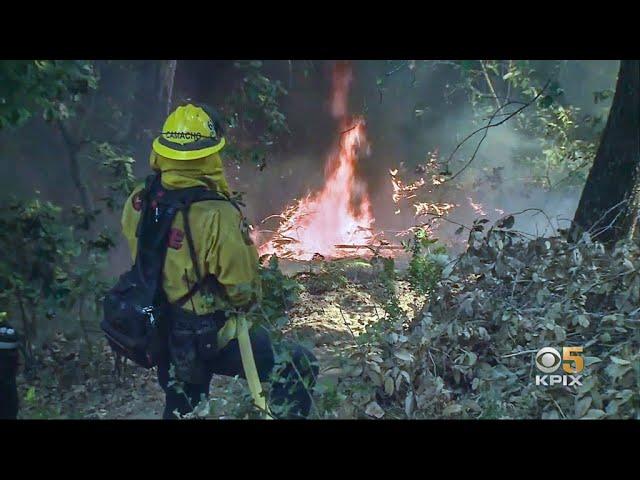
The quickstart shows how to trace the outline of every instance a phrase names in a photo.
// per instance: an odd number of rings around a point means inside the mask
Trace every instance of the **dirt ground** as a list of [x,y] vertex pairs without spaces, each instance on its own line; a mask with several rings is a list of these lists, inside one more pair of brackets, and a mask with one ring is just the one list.
[[[79,347],[79,343],[58,334],[55,339],[43,346],[40,352],[42,363],[35,378],[27,378],[23,371],[18,378],[21,403],[20,418],[135,419],[160,419],[163,406],[163,393],[157,382],[155,369],[147,370],[128,363],[122,368],[119,374],[115,374],[113,354],[102,338],[96,337],[93,356],[89,356]],[[320,364],[319,382],[331,382],[340,374],[339,361],[347,346],[354,344],[354,337],[363,332],[366,325],[377,320],[383,315],[382,300],[376,293],[383,288],[372,279],[358,273],[352,275],[347,284],[335,290],[313,293],[305,289],[296,305],[289,312],[291,323],[284,332],[287,338],[304,342],[311,346]],[[230,396],[239,394],[247,387],[243,380],[214,375],[211,387],[211,397],[225,403]],[[402,308],[407,309],[416,303],[406,284],[398,281],[397,286]],[[304,272],[310,266],[286,265],[282,268],[289,274]],[[307,280],[303,274],[298,276],[303,286]],[[217,418],[226,418],[223,407]]]

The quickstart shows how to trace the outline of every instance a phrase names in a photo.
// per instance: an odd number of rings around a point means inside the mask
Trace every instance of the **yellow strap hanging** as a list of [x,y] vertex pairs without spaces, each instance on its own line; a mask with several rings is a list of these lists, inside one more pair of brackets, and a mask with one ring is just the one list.
[[222,330],[219,332],[218,341],[218,347],[223,348],[231,338],[237,338],[240,350],[242,363],[249,389],[255,404],[264,414],[266,419],[274,419],[268,412],[265,399],[256,366],[250,340],[248,322],[244,316],[237,317],[228,319]]

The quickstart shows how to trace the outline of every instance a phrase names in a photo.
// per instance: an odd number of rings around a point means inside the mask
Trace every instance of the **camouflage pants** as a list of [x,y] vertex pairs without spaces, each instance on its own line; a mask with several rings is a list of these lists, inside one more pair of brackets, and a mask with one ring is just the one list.
[[[290,404],[289,416],[293,418],[305,418],[309,413],[311,406],[310,390],[313,386],[318,373],[318,369],[314,355],[308,350],[297,344],[285,343],[274,348],[267,330],[263,327],[256,327],[250,330],[251,343],[259,377],[262,382],[268,381],[275,366],[275,352],[288,353],[289,360],[278,374],[279,381],[273,383],[270,390],[269,400],[271,405]],[[168,355],[158,364],[158,380],[166,395],[166,400],[163,419],[176,419],[173,412],[177,410],[180,414],[188,413],[197,405],[202,397],[208,398],[210,384],[213,374],[245,378],[239,347],[237,340],[233,340],[210,360],[206,362],[206,372],[201,382],[195,383],[182,382],[183,393],[178,393],[173,387],[169,386],[171,361]]]

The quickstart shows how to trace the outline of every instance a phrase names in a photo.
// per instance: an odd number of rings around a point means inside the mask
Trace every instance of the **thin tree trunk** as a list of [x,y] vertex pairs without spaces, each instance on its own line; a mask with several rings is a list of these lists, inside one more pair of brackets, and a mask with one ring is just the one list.
[[21,295],[19,293],[17,294],[18,304],[20,309],[23,326],[23,329],[25,341],[25,349],[28,357],[27,360],[30,368],[31,362],[33,355],[33,350],[32,348],[34,332],[33,331],[32,325],[28,317]]
[[58,120],[57,123],[67,149],[71,177],[74,185],[80,196],[81,204],[85,212],[85,228],[88,228],[90,223],[88,216],[94,213],[94,206],[89,189],[83,179],[80,169],[78,158],[78,149],[77,145],[72,138],[66,126],[62,121]]
[[159,91],[159,101],[165,108],[163,109],[165,115],[169,115],[172,106],[173,90],[175,75],[177,67],[177,60],[168,60],[161,70],[162,74],[161,83]]
[[84,297],[79,299],[78,311],[78,315],[79,321],[84,339],[88,350],[90,353],[92,344],[91,343],[87,325],[86,319],[84,315],[84,311],[83,307],[84,301]]
[[635,227],[637,208],[636,190],[640,179],[640,60],[622,60],[620,66],[615,94],[601,141],[574,217],[574,223],[571,238],[579,238],[582,231],[589,231],[597,240],[610,244],[630,234]]

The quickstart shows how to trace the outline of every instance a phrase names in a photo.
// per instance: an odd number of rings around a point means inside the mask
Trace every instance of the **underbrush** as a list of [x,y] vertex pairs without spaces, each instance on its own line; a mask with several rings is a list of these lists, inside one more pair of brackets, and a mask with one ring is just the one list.
[[[341,292],[346,284],[368,293],[383,309],[361,335],[349,334],[332,360],[336,374],[322,373],[313,393],[312,418],[472,418],[476,419],[639,418],[640,398],[640,248],[634,243],[620,243],[611,251],[586,237],[574,244],[562,238],[526,238],[510,228],[513,222],[501,222],[488,229],[486,223],[476,221],[470,233],[467,252],[450,260],[440,245],[419,234],[409,249],[413,256],[406,273],[399,273],[389,258],[322,263],[316,273],[306,272],[293,279],[282,274],[275,258],[261,271],[264,297],[259,310],[252,312],[253,320],[266,322],[273,327],[275,343],[285,338],[282,333],[290,323],[287,312],[304,290],[321,298],[329,291]],[[115,379],[111,355],[101,341],[92,348],[79,349],[60,336],[44,348],[40,361],[47,374],[23,384],[21,394],[25,418],[101,418],[105,395],[111,395],[118,383],[131,394],[142,377]],[[582,385],[536,385],[536,353],[545,346],[562,351],[564,347],[583,348],[584,369],[580,372]],[[191,418],[259,418],[242,379],[225,379],[223,395],[212,395],[211,401],[200,406]],[[398,280],[407,280],[414,291],[422,294],[413,309],[401,306]],[[136,398],[122,395],[114,402],[131,402]],[[282,364],[289,360],[284,354],[278,361]],[[81,415],[77,402],[84,402]],[[144,378],[145,383],[154,384],[155,380]],[[304,336],[294,340],[305,343]]]
[[[341,385],[342,393],[352,404],[354,416],[388,418],[638,418],[640,403],[640,251],[635,243],[619,243],[612,252],[585,236],[579,243],[569,243],[561,237],[528,239],[509,228],[514,222],[502,222],[485,231],[483,222],[476,222],[469,236],[468,250],[453,263],[440,270],[442,277],[435,283],[428,279],[430,299],[416,318],[409,318],[400,310],[388,307],[386,315],[349,355],[351,369]],[[552,347],[560,351],[566,347],[583,347],[584,370],[580,371],[582,385],[536,385],[536,354],[542,347]],[[413,268],[409,273],[414,285],[433,271]],[[577,363],[568,361],[568,369],[577,367]]]

